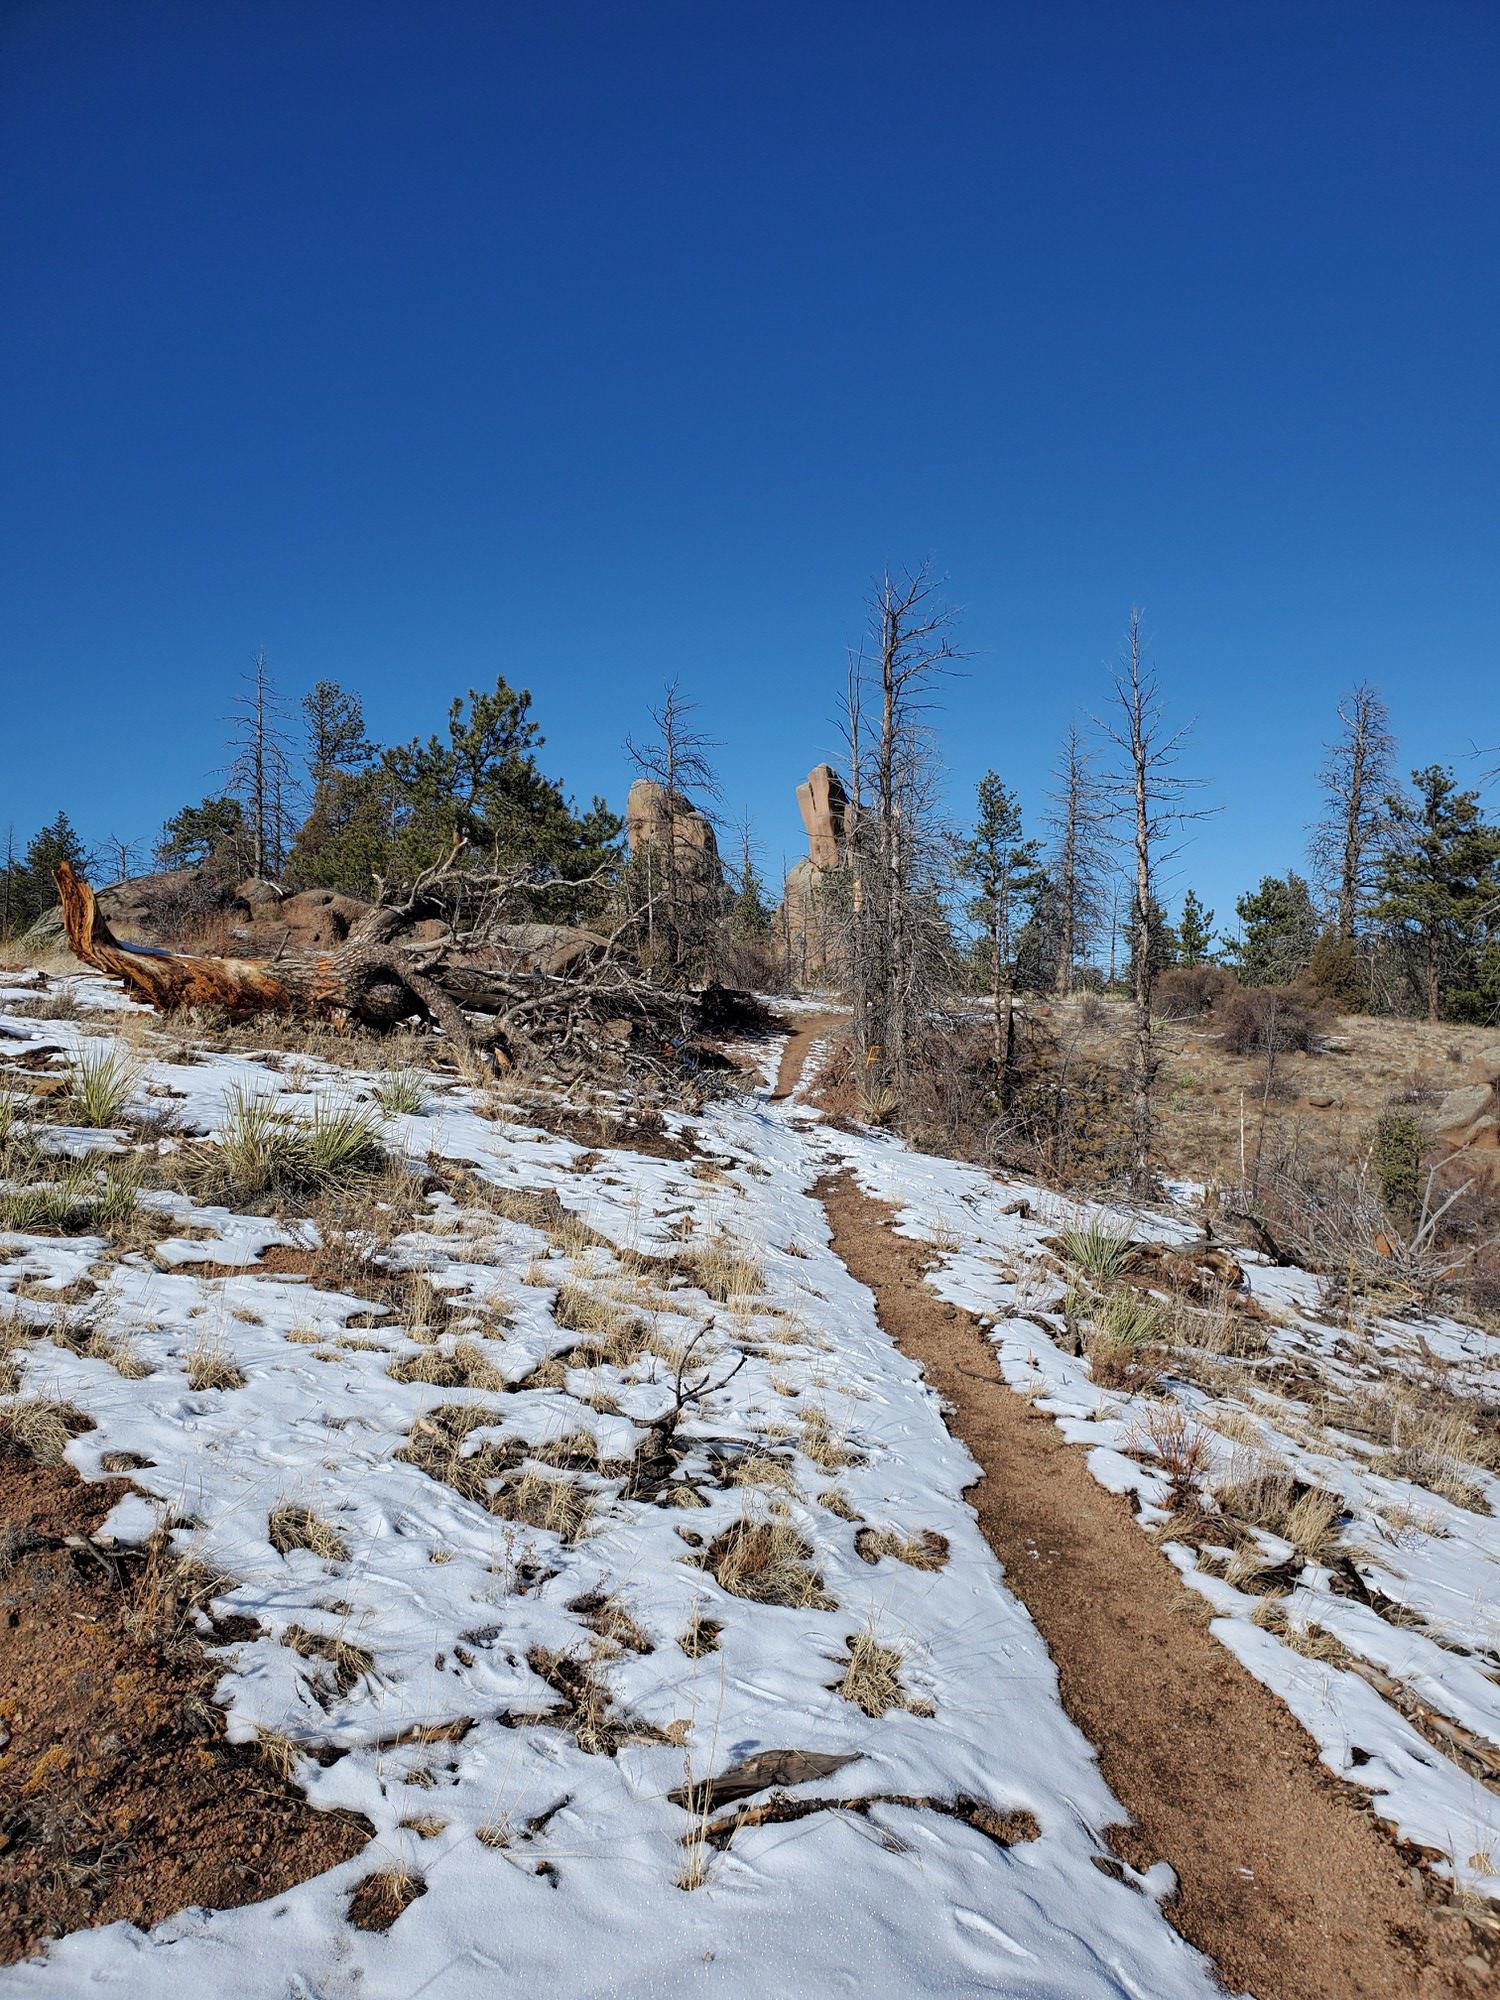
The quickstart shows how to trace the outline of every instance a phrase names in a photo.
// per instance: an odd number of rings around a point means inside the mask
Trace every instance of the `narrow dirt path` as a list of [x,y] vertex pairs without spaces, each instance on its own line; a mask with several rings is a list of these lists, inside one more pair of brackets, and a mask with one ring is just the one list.
[[781,1056],[777,1080],[771,1095],[772,1102],[789,1097],[801,1078],[808,1057],[815,1042],[833,1030],[846,1024],[850,1017],[846,1010],[831,1010],[814,1014],[799,1014],[791,1017],[791,1028]]
[[1201,1603],[1133,1521],[1128,1505],[1092,1480],[1084,1455],[1003,1381],[992,1348],[976,1320],[939,1300],[923,1282],[922,1250],[892,1230],[895,1211],[864,1195],[844,1173],[818,1184],[839,1257],[875,1294],[880,1322],[943,1398],[951,1429],[979,1460],[984,1475],[970,1493],[983,1531],[1052,1653],[1066,1710],[1097,1750],[1103,1775],[1136,1823],[1112,1836],[1119,1855],[1138,1867],[1168,1859],[1181,1885],[1168,1913],[1180,1932],[1214,1961],[1228,1987],[1270,2000],[1468,2000],[1497,1989],[1463,1919],[1426,1899],[1419,1881],[1354,1792],[1328,1776],[1296,1720],[1204,1628]]

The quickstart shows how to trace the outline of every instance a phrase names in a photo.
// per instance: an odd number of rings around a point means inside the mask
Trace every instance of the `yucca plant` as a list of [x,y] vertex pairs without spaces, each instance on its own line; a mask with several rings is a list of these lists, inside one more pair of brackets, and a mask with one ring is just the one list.
[[309,1117],[282,1111],[267,1094],[239,1089],[230,1097],[219,1137],[219,1164],[227,1192],[241,1199],[274,1194],[305,1196],[371,1179],[387,1161],[379,1113],[373,1107],[344,1103],[317,1106]]
[[1060,1230],[1058,1239],[1065,1253],[1074,1266],[1097,1283],[1104,1284],[1118,1277],[1124,1270],[1131,1246],[1131,1238],[1097,1223]]
[[90,1128],[105,1129],[118,1125],[141,1076],[140,1065],[128,1050],[116,1044],[113,1048],[80,1050],[69,1064],[69,1107],[79,1124]]
[[305,1158],[307,1175],[313,1185],[319,1188],[347,1185],[373,1177],[388,1160],[378,1117],[369,1107],[346,1103],[329,1106],[320,1105],[297,1129],[297,1139]]
[[423,1116],[427,1108],[427,1093],[425,1080],[419,1072],[412,1070],[389,1073],[374,1087],[374,1095],[382,1110],[389,1115]]

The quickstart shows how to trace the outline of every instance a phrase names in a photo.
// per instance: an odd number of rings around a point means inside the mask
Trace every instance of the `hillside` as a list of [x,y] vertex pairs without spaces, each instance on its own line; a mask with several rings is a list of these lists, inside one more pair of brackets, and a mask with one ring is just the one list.
[[1443,1319],[1330,1321],[1313,1279],[1245,1259],[1228,1292],[1201,1288],[1190,1254],[1131,1277],[1124,1243],[1192,1244],[1190,1215],[1096,1212],[825,1120],[799,1099],[821,1027],[734,1048],[744,1083],[686,1107],[504,1090],[407,1051],[314,1034],[294,1049],[162,1028],[93,979],[8,975],[0,1000],[8,1121],[0,1278],[7,1296],[8,1742],[0,1767],[12,1883],[6,1937],[11,1991],[62,1994],[100,1978],[159,1993],[489,1992],[499,1966],[519,1992],[872,1992],[1205,1995],[1223,1977],[1256,1993],[1482,1991],[1500,1878],[1500,1630],[1495,1630],[1498,1340]]

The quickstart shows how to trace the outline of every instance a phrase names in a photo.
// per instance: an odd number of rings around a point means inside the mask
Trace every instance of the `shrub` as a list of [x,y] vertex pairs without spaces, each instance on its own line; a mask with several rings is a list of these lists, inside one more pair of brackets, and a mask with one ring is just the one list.
[[425,1079],[418,1071],[408,1070],[388,1074],[374,1087],[374,1096],[384,1112],[390,1115],[423,1115],[427,1108],[427,1091]]
[[1393,1214],[1409,1220],[1420,1206],[1425,1176],[1425,1159],[1428,1149],[1428,1136],[1419,1114],[1411,1106],[1389,1104],[1378,1117],[1370,1140],[1370,1167]]
[[1218,1010],[1229,996],[1238,993],[1239,985],[1234,973],[1225,967],[1205,962],[1196,965],[1167,968],[1156,981],[1154,1005],[1157,1013],[1166,1020],[1193,1019]]
[[1275,1055],[1291,1051],[1311,1053],[1320,1045],[1322,1021],[1312,995],[1304,988],[1260,987],[1237,990],[1224,998],[1215,1011],[1225,1049],[1237,1055]]

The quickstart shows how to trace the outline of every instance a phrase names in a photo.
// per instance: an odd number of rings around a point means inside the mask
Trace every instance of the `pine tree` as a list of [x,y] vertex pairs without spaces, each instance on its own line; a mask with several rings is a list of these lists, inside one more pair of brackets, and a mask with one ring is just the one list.
[[1243,931],[1234,948],[1235,969],[1247,984],[1280,984],[1292,980],[1308,967],[1318,936],[1318,919],[1308,882],[1293,871],[1283,878],[1264,876],[1258,888],[1239,897],[1235,906]]
[[729,911],[728,924],[730,933],[737,941],[763,943],[772,935],[775,925],[775,914],[768,900],[755,860],[750,828],[748,820],[742,828],[740,861],[735,895]]
[[997,1068],[1009,1075],[1014,1041],[1013,993],[1014,987],[1013,902],[1024,892],[1039,863],[1040,843],[1024,839],[1020,802],[993,770],[988,770],[977,784],[978,813],[972,837],[958,846],[957,865],[960,878],[974,887],[967,914],[982,928],[986,940],[993,1011],[994,1057]]
[[43,827],[28,844],[19,870],[14,928],[23,929],[58,901],[53,874],[60,862],[66,861],[81,873],[87,873],[90,858],[66,811],[59,811],[54,820]]
[[1436,764],[1412,773],[1413,796],[1388,801],[1394,832],[1381,872],[1377,913],[1411,954],[1429,1022],[1437,1022],[1446,1010],[1460,1014],[1478,1011],[1500,930],[1500,828],[1484,821],[1476,791],[1458,791],[1451,770]]
[[1195,967],[1211,959],[1215,935],[1213,931],[1214,911],[1205,908],[1192,888],[1186,891],[1176,932],[1178,964]]
[[338,774],[360,770],[368,766],[378,752],[366,737],[361,698],[332,679],[320,679],[301,702],[306,732],[306,758],[309,786],[315,802],[320,791]]
[[197,805],[186,805],[164,823],[155,851],[156,864],[165,870],[191,867],[221,857],[232,871],[240,872],[251,863],[244,814],[238,799],[225,795],[207,796]]

